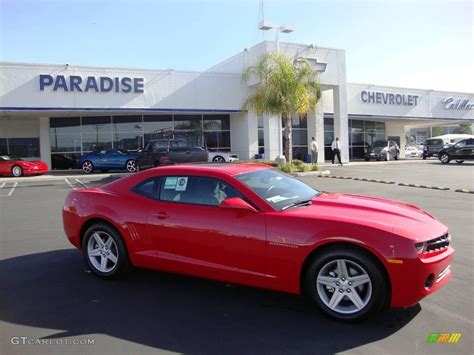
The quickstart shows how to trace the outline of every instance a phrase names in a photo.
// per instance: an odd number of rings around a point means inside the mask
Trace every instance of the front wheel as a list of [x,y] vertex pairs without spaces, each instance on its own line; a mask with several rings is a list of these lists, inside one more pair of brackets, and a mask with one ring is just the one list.
[[305,279],[306,289],[313,300],[325,314],[336,319],[349,321],[363,319],[380,310],[385,303],[388,286],[383,273],[371,256],[357,249],[337,247],[327,250],[315,257],[307,271]]
[[121,275],[128,269],[129,263],[126,249],[121,237],[116,230],[107,224],[97,223],[88,228],[83,237],[82,245],[83,255],[86,263],[93,273],[103,278],[110,279],[115,278]]
[[128,160],[126,163],[126,170],[131,173],[137,172],[138,171],[136,161],[134,160]]
[[12,171],[11,171],[13,176],[15,177],[19,177],[23,175],[23,171],[21,167],[22,166],[16,165],[12,167]]
[[446,153],[442,153],[440,157],[439,158],[441,162],[441,163],[446,164],[448,164],[449,163],[451,159],[449,155]]
[[82,164],[82,170],[85,174],[89,174],[93,172],[94,168],[94,166],[91,161],[84,161]]
[[456,160],[456,163],[461,164],[465,161],[463,160]]
[[396,160],[400,159],[399,158],[399,152],[397,152],[394,158]]

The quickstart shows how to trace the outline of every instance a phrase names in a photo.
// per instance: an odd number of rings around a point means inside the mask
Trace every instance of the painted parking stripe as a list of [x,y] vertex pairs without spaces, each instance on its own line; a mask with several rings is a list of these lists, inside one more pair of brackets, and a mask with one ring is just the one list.
[[76,186],[75,188],[74,185],[66,178],[64,179],[67,184],[69,185],[71,189],[76,190]]
[[7,195],[7,196],[11,196],[13,193],[15,189],[18,184],[18,182],[15,182],[13,186]]
[[75,181],[83,187],[86,188],[88,188],[87,184],[86,184],[80,180],[76,178]]
[[1,189],[5,186],[6,182],[2,183],[4,184],[0,184],[0,189]]

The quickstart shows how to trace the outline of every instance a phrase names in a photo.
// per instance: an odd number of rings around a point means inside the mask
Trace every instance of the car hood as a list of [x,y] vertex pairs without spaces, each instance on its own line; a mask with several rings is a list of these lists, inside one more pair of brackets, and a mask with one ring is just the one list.
[[314,198],[311,205],[299,208],[291,209],[284,211],[299,217],[320,219],[340,223],[347,223],[376,228],[407,237],[414,240],[426,240],[437,237],[447,232],[447,227],[427,212],[415,206],[405,203],[383,198],[359,195],[334,193],[323,193]]
[[382,150],[386,149],[386,147],[371,147],[373,148],[369,148],[368,152],[378,154],[382,152]]

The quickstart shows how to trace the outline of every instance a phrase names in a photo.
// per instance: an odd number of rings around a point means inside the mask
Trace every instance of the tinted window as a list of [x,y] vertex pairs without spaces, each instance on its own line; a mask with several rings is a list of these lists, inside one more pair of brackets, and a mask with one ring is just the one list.
[[168,148],[168,141],[163,140],[161,141],[157,141],[153,143],[153,149],[156,150],[164,150]]
[[163,179],[163,183],[161,184],[160,199],[165,201],[214,206],[219,206],[222,201],[227,198],[236,197],[244,198],[241,194],[230,185],[220,180],[211,178],[196,176],[168,176]]
[[155,199],[158,199],[158,193],[160,181],[160,178],[152,178],[144,181],[134,187],[133,190],[136,193],[143,196]]

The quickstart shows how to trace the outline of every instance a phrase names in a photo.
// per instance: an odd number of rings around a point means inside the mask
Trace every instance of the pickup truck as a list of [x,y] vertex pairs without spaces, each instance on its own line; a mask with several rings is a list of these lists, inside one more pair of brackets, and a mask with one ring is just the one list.
[[165,165],[193,162],[207,162],[208,158],[208,152],[200,147],[190,147],[185,139],[159,139],[155,140],[149,141],[143,149],[139,151],[137,159],[137,165],[140,170]]

